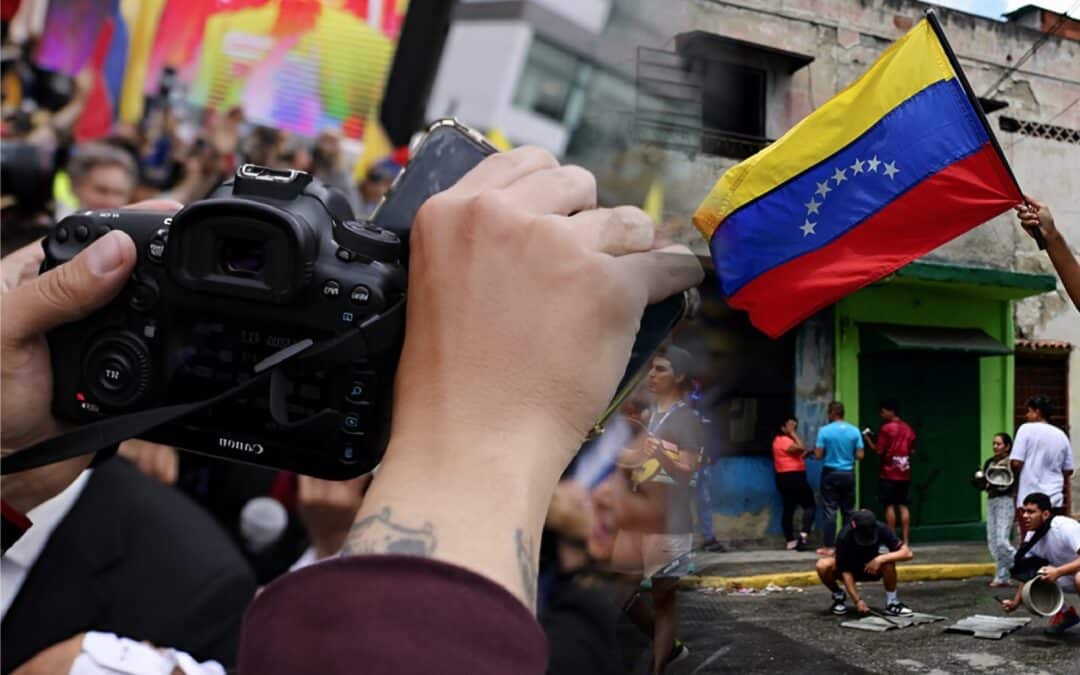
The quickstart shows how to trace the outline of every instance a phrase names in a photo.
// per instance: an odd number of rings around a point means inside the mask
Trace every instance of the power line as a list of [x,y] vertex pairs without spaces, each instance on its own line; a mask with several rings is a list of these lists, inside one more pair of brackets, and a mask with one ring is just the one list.
[[1016,63],[1005,72],[990,88],[983,96],[983,98],[990,98],[1010,76],[1016,72],[1038,49],[1064,25],[1065,21],[1070,20],[1069,14],[1080,7],[1080,0],[1078,0],[1072,7],[1064,12],[1050,29],[1042,34],[1024,54],[1018,59]]

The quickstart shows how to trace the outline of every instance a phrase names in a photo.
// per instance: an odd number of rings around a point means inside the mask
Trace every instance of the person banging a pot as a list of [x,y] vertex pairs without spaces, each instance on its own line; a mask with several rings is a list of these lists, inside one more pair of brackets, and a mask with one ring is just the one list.
[[[1023,580],[1036,576],[1057,584],[1066,595],[1076,595],[1080,577],[1080,523],[1066,516],[1052,514],[1050,496],[1036,492],[1023,497],[1022,516],[1027,531],[1023,544],[1017,552],[1012,572],[1013,576]],[[1050,626],[1043,632],[1049,635],[1060,635],[1080,622],[1076,609],[1066,601],[1066,605],[1050,619]],[[1012,599],[1000,602],[1005,612],[1012,612],[1023,603],[1023,585]]]

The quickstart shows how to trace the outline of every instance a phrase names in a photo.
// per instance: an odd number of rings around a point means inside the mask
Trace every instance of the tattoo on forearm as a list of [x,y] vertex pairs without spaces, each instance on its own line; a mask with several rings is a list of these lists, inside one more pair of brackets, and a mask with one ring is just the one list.
[[429,557],[435,551],[437,540],[431,522],[425,523],[419,528],[411,528],[392,521],[392,512],[390,507],[384,506],[378,514],[368,516],[356,522],[352,526],[344,544],[343,553],[348,555],[365,554],[396,554]]
[[536,612],[536,589],[538,574],[536,567],[535,547],[531,541],[527,543],[522,529],[518,528],[515,532],[516,553],[522,577],[523,589],[526,603],[531,611]]

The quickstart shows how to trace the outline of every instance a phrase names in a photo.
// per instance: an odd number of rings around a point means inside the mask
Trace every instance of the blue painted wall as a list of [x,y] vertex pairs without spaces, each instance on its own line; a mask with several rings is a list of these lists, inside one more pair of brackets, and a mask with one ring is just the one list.
[[[711,487],[712,509],[715,514],[736,517],[743,513],[760,514],[767,509],[769,513],[767,534],[782,536],[780,520],[782,512],[782,503],[775,485],[775,475],[771,458],[760,456],[719,457],[713,466]],[[814,460],[807,460],[807,479],[817,495],[820,480],[822,462]],[[731,537],[734,533],[716,532],[719,538]],[[820,510],[817,527],[821,527]]]

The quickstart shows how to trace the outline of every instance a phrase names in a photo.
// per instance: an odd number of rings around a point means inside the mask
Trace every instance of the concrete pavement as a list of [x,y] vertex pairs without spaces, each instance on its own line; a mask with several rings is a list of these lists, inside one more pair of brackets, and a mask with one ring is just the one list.
[[[973,614],[1002,615],[991,590],[983,578],[963,581],[916,582],[899,585],[900,598],[917,611],[948,617],[949,621],[878,633],[843,628],[838,624],[855,616],[835,617],[828,612],[831,597],[823,587],[810,587],[797,591],[743,595],[694,590],[679,594],[680,620],[679,636],[691,649],[690,657],[669,669],[669,675],[695,675],[709,673],[751,673],[800,674],[865,673],[943,675],[1062,675],[1080,672],[1080,626],[1058,639],[1042,635],[1048,620],[1036,616],[1029,625],[997,641],[944,632],[947,625]],[[628,625],[619,626],[625,673],[642,673],[648,644]],[[885,597],[880,584],[863,584],[863,596],[872,607],[882,611]],[[1010,616],[1032,616],[1021,610]]]

